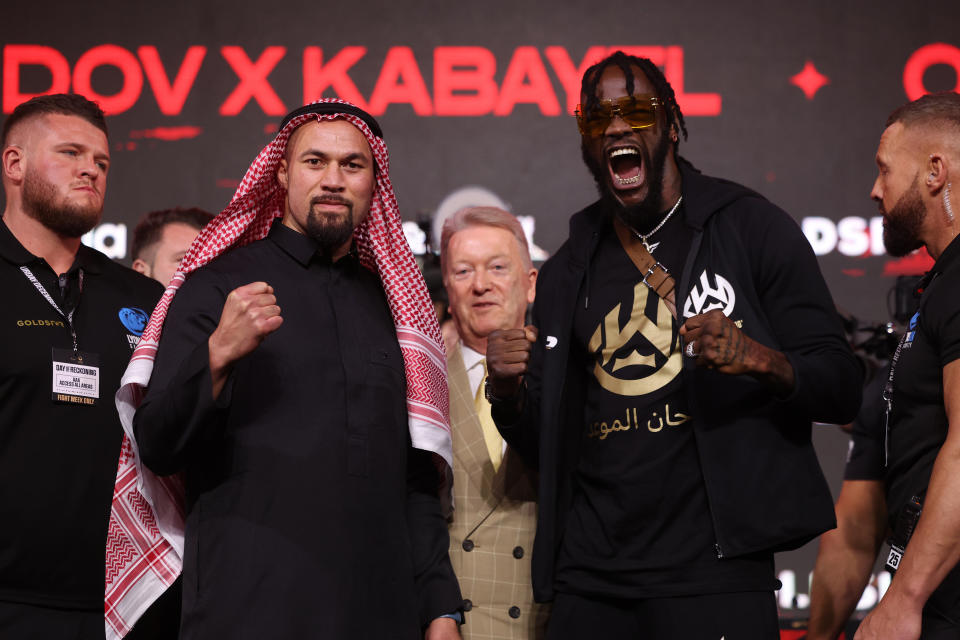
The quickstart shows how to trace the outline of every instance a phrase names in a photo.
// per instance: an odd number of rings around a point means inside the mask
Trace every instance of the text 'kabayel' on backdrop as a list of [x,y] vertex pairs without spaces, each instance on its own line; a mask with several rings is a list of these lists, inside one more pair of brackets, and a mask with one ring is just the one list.
[[[672,84],[687,119],[689,139],[680,143],[680,153],[706,173],[738,181],[757,190],[795,217],[814,249],[837,304],[867,324],[889,321],[888,294],[897,275],[922,272],[932,261],[923,253],[896,260],[884,255],[881,217],[869,194],[876,172],[873,155],[889,112],[928,91],[960,90],[960,2],[935,2],[916,8],[901,3],[821,0],[800,5],[725,2],[638,3],[615,0],[591,7],[573,1],[544,4],[493,1],[462,6],[446,3],[399,3],[382,0],[317,4],[298,0],[246,9],[228,2],[99,3],[94,11],[56,0],[5,7],[0,32],[0,101],[4,115],[26,98],[43,92],[78,92],[98,101],[108,113],[112,161],[103,223],[86,237],[87,243],[126,263],[131,229],[143,212],[175,206],[197,206],[219,212],[230,199],[249,161],[271,138],[284,113],[313,98],[339,96],[369,110],[381,121],[392,156],[391,174],[404,220],[425,222],[461,193],[484,195],[521,216],[542,257],[555,251],[567,236],[567,218],[596,197],[596,189],[581,159],[580,139],[573,116],[583,70],[616,48],[653,59]],[[805,609],[815,546],[777,559],[784,586],[779,595],[783,609]],[[837,492],[847,437],[832,431],[818,434],[822,463]],[[864,597],[863,607],[871,606],[885,585],[882,577]],[[419,247],[425,242],[413,231],[410,239]]]

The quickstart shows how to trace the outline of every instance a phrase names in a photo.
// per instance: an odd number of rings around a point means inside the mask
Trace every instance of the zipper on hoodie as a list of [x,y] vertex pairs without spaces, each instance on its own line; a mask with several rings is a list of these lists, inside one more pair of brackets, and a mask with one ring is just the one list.
[[[590,260],[588,260],[585,270],[585,287],[584,294],[585,302],[584,309],[587,310],[589,306],[590,284],[590,275],[591,267]],[[592,231],[592,244],[595,250],[598,240],[599,233],[596,231]]]
[[[714,548],[717,558],[721,560],[726,558],[719,540],[719,530],[714,512],[713,502],[707,482],[703,457],[696,428],[693,428],[693,436],[704,484],[704,494],[706,498],[710,519],[713,527],[715,538]],[[692,275],[692,268],[700,251],[701,244],[703,240],[703,230],[695,232],[691,242],[687,257],[682,268],[680,280],[677,284],[677,292],[683,291],[681,285],[686,286]],[[686,373],[686,366],[680,373],[684,377],[683,385],[690,401],[690,407],[695,410],[697,405],[689,386],[693,374]],[[683,298],[678,296],[677,301],[678,315],[676,322],[680,322],[681,307]]]

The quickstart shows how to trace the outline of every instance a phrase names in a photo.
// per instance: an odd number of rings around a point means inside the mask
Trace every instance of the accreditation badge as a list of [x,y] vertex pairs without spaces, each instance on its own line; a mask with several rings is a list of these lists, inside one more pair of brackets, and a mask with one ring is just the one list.
[[54,402],[92,406],[97,404],[100,396],[100,379],[99,358],[97,354],[79,351],[75,352],[69,349],[52,348],[52,398]]

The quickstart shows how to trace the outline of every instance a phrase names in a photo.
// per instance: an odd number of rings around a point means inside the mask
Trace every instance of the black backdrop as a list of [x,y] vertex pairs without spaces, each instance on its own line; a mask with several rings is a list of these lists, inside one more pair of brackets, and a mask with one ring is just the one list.
[[[680,152],[706,172],[736,180],[758,190],[792,214],[808,234],[838,305],[869,323],[888,320],[886,297],[896,274],[922,270],[930,259],[922,255],[898,261],[883,255],[877,209],[868,196],[875,174],[873,158],[886,115],[896,106],[927,91],[960,88],[960,2],[821,1],[796,3],[670,2],[539,3],[493,1],[470,3],[388,1],[243,3],[218,1],[134,3],[109,0],[89,5],[53,0],[4,7],[1,27],[3,112],[31,94],[57,89],[87,93],[110,111],[112,164],[104,222],[87,241],[126,263],[127,234],[144,211],[180,205],[222,210],[255,154],[268,142],[284,112],[318,96],[359,97],[381,120],[391,153],[391,173],[405,221],[431,217],[445,197],[463,187],[480,186],[494,193],[512,210],[535,221],[534,242],[549,254],[566,238],[568,215],[594,199],[595,189],[580,159],[579,139],[571,113],[582,62],[617,47],[632,47],[660,62],[680,95],[690,135]],[[778,569],[794,572],[796,588],[780,592],[783,607],[803,609],[814,547],[779,557]],[[837,489],[847,438],[831,426],[816,433],[823,466]]]

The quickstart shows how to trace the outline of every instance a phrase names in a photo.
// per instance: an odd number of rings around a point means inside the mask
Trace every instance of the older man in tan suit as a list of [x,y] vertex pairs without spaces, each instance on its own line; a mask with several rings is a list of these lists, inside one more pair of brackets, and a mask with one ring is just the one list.
[[453,440],[455,509],[450,529],[450,556],[463,593],[467,624],[461,629],[466,640],[542,638],[548,610],[534,603],[529,569],[536,522],[536,475],[522,463],[518,454],[506,447],[490,416],[490,407],[484,396],[486,337],[494,329],[523,328],[527,305],[534,300],[537,271],[533,268],[523,230],[513,215],[492,207],[472,207],[457,212],[444,224],[441,242],[441,268],[460,342],[447,356]]

